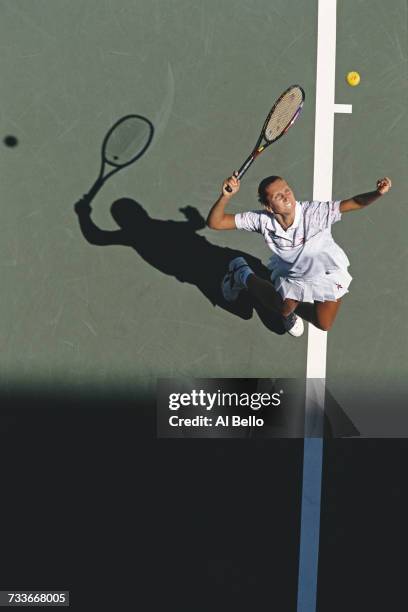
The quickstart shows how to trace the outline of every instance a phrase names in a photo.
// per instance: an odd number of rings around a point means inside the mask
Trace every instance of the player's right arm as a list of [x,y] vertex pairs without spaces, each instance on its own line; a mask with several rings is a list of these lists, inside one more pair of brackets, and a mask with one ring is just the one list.
[[[238,191],[240,187],[240,182],[236,177],[234,172],[234,175],[225,180],[222,185],[222,192],[220,196],[212,207],[208,215],[206,223],[211,229],[220,230],[231,230],[236,229],[235,218],[234,214],[225,213],[225,209],[230,200]],[[231,188],[231,192],[226,190],[227,185]]]
[[116,230],[102,230],[95,224],[91,218],[92,209],[90,205],[90,201],[87,195],[84,195],[82,199],[75,203],[74,208],[77,215],[81,231],[86,240],[91,244],[100,246],[115,245],[121,245],[126,246],[131,244],[127,233],[124,229]]

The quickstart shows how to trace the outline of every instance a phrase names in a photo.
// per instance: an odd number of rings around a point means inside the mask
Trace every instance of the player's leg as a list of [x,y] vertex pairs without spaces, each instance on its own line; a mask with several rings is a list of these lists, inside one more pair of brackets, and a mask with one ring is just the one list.
[[294,313],[300,302],[290,298],[286,298],[283,302],[281,310],[281,314],[285,317],[287,317],[293,313]]
[[297,312],[302,318],[311,323],[321,330],[326,331],[330,330],[334,322],[341,304],[341,298],[335,301],[315,302],[314,304],[302,303],[297,307]]
[[283,299],[275,289],[272,283],[252,273],[246,277],[246,287],[249,293],[254,297],[268,310],[272,310],[280,314],[285,317],[287,317],[295,310],[299,303],[298,301],[289,298]]
[[222,290],[224,297],[227,301],[234,301],[242,290],[245,289],[267,309],[281,315],[284,329],[293,336],[297,337],[303,335],[304,327],[302,320],[293,313],[299,303],[296,300],[290,299],[283,300],[271,282],[257,276],[249,266],[244,258],[238,257],[230,262],[228,271],[223,280],[222,285]]
[[331,328],[334,322],[341,304],[341,299],[335,301],[317,302],[315,304],[315,309],[317,326],[322,330],[327,331]]
[[284,303],[281,297],[275,289],[271,282],[257,276],[254,273],[247,277],[246,284],[247,288],[250,294],[255,298],[268,310],[272,310],[281,314],[283,314],[282,310]]
[[293,299],[287,298],[283,300],[274,287],[271,282],[252,274],[247,279],[246,283],[249,293],[259,301],[265,308],[279,313],[282,317],[282,322],[285,330],[291,335],[297,337],[302,336],[304,329],[304,325],[302,320],[294,312],[300,302]]

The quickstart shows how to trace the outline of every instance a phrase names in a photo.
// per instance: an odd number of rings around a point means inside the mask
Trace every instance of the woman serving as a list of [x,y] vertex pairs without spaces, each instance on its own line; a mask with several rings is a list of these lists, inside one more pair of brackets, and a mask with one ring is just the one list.
[[242,290],[247,290],[266,308],[280,313],[285,330],[294,337],[302,336],[304,329],[303,320],[294,313],[300,304],[310,304],[308,317],[303,312],[308,310],[302,308],[302,316],[324,331],[331,329],[341,303],[342,296],[347,293],[352,278],[348,271],[349,261],[345,253],[336,243],[331,234],[331,225],[340,220],[343,213],[364,208],[388,192],[391,187],[391,180],[387,177],[377,180],[377,190],[355,196],[347,200],[322,202],[318,201],[297,201],[291,188],[282,177],[270,176],[262,180],[258,188],[258,198],[264,209],[235,214],[224,213],[229,200],[239,191],[240,183],[235,173],[223,182],[221,195],[211,209],[206,224],[213,229],[240,229],[260,233],[273,253],[268,266],[271,271],[271,281],[256,276],[244,258],[239,257],[232,260],[222,283],[222,292],[227,301],[234,301]]

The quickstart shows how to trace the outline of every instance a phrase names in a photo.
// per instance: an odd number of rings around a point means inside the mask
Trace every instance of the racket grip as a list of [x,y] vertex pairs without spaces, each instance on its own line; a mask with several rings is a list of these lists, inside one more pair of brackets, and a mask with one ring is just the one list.
[[[239,181],[249,168],[258,154],[259,154],[258,151],[255,151],[246,159],[244,163],[237,172],[236,177],[238,179]],[[231,193],[232,189],[227,184],[226,188],[225,188],[227,192]]]
[[[242,170],[242,166],[235,176],[239,181],[243,173]],[[229,193],[233,192],[232,191],[231,187],[228,184],[225,188],[225,190]]]
[[98,178],[95,182],[94,184],[86,195],[86,196],[88,200],[92,200],[98,192],[102,186],[104,182],[102,178]]

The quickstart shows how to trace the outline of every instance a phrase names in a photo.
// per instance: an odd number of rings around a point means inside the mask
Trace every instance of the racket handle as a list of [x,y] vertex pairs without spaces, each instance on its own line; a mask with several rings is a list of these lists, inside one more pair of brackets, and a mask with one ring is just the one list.
[[86,195],[87,199],[92,200],[98,192],[102,186],[104,182],[104,180],[100,177],[99,177]]
[[[245,173],[247,171],[254,160],[256,156],[252,153],[245,161],[244,163],[239,170],[235,178],[237,178],[239,181]],[[231,189],[228,184],[225,188],[227,192],[231,193],[233,189]]]
[[[241,180],[240,179],[242,175],[242,166],[241,169],[236,173],[235,178],[239,180]],[[225,189],[226,189],[227,192],[231,193],[232,191],[231,187],[228,184]]]

